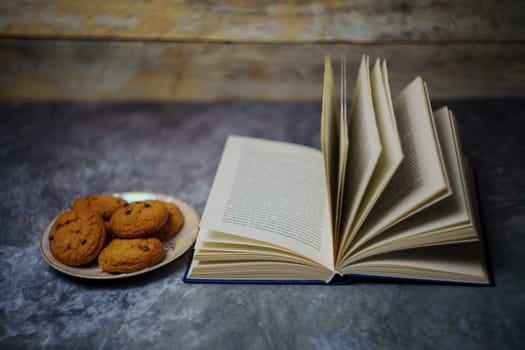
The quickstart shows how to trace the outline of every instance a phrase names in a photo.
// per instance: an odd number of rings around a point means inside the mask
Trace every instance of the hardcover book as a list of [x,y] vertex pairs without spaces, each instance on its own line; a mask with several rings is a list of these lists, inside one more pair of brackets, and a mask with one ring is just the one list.
[[359,276],[477,284],[488,284],[490,280],[485,259],[472,174],[462,152],[454,113],[445,107],[432,111],[426,83],[418,76],[395,97],[391,97],[386,61],[377,59],[370,70],[368,56],[364,55],[361,61],[351,101],[347,109],[346,64],[342,58],[338,103],[330,57],[325,59],[321,125],[321,150],[295,144],[231,135],[227,139],[202,218],[193,256],[184,279],[188,282],[293,283],[312,282],[327,283],[348,282]]

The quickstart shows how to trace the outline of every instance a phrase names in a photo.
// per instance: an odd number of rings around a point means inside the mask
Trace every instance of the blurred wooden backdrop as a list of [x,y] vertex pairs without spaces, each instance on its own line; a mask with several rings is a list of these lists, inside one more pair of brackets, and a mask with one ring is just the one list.
[[317,100],[321,99],[323,59],[328,52],[336,60],[344,53],[350,65],[348,71],[354,75],[362,53],[388,58],[393,93],[419,74],[426,79],[433,97],[459,98],[468,97],[525,97],[525,1],[433,1],[388,1],[374,0],[340,1],[203,1],[199,2],[179,0],[121,1],[0,0],[0,100],[87,100],[200,101],[242,99],[277,100]]

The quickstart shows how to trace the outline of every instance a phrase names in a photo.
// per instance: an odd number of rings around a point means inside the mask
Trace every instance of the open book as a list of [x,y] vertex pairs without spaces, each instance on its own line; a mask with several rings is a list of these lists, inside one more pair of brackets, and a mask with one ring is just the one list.
[[341,66],[340,103],[337,103],[333,72],[329,56],[325,61],[321,132],[321,150],[294,144],[237,136],[228,137],[203,215],[193,257],[185,277],[185,282],[261,282],[348,281],[360,276],[366,276],[485,284],[489,282],[480,230],[475,191],[470,169],[462,154],[455,118],[447,106],[432,112],[425,82],[418,76],[396,96],[391,98],[386,63],[377,59],[371,70],[366,54],[361,61],[349,110],[347,110],[346,66],[343,58]]

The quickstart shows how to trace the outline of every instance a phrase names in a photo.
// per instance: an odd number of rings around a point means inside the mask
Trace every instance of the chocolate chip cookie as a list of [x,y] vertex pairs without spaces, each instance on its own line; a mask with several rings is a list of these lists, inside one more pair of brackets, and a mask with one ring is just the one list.
[[112,215],[109,222],[109,227],[115,238],[123,238],[127,239],[136,238],[142,238],[154,235],[167,221],[168,217],[168,211],[162,201],[148,200],[141,202],[134,202],[127,204],[122,208],[116,210]]
[[90,211],[81,211],[71,209],[63,213],[57,218],[50,231],[48,238],[50,242],[50,249],[53,256],[63,263],[72,266],[78,266],[86,264],[90,262],[96,258],[106,243],[106,230],[102,218],[94,212]]
[[154,236],[158,238],[162,241],[168,240],[174,236],[179,232],[182,227],[184,223],[184,218],[182,213],[176,204],[172,203],[164,202],[169,214],[168,219],[166,223]]
[[108,272],[119,273],[128,273],[152,266],[159,262],[164,258],[165,254],[161,241],[157,238],[152,237],[150,238],[126,239],[114,239],[103,249],[98,258],[98,262],[102,269]]
[[124,199],[116,197],[109,195],[103,195],[90,195],[78,198],[73,203],[71,207],[72,209],[83,210],[90,210],[95,212],[101,216],[106,223],[108,222],[112,214],[118,209],[123,207],[127,203]]

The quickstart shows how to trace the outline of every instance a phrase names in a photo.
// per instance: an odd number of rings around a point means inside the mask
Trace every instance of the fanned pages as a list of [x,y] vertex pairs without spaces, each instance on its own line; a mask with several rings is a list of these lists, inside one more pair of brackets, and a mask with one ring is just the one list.
[[461,161],[462,157],[459,140],[453,117],[446,106],[434,112],[435,121],[439,137],[442,141],[442,147],[446,168],[450,178],[452,194],[433,206],[421,211],[382,233],[380,237],[373,239],[344,263],[348,264],[370,256],[397,250],[401,247],[405,249],[441,244],[458,241],[473,241],[478,240],[477,230],[474,226],[475,221],[472,215],[472,210],[469,206],[468,195],[468,187],[465,181],[466,174]]
[[373,104],[368,65],[368,56],[364,55],[361,61],[348,123],[348,136],[349,140],[348,153],[344,183],[342,207],[341,243],[338,250],[339,256],[348,244],[352,224],[377,164],[382,151]]
[[325,59],[325,64],[323,88],[322,117],[321,115],[321,143],[324,160],[326,176],[326,184],[328,191],[330,216],[332,220],[332,231],[334,231],[336,213],[337,203],[339,200],[338,180],[339,174],[339,149],[338,136],[340,129],[336,105],[336,98],[334,88],[334,83],[333,72],[330,58],[328,55]]
[[394,100],[393,105],[404,155],[404,158],[397,171],[378,201],[377,205],[371,211],[352,245],[351,251],[358,249],[363,243],[402,220],[450,195],[450,188],[438,140],[436,136],[435,126],[425,84],[419,76],[407,86]]
[[343,206],[343,191],[345,184],[345,178],[348,154],[349,144],[348,124],[347,117],[347,100],[346,96],[347,92],[346,75],[346,61],[344,56],[341,63],[341,81],[340,116],[340,121],[339,125],[341,125],[339,136],[339,153],[338,170],[337,205],[337,209],[335,213],[335,221],[336,223],[335,228],[336,246],[339,246],[341,239],[341,218]]
[[390,94],[386,94],[386,85],[379,61],[377,58],[371,73],[371,87],[373,104],[380,138],[383,152],[381,153],[375,169],[368,185],[365,193],[352,224],[347,240],[347,244],[342,250],[346,249],[374,205],[394,174],[403,159],[403,154],[394,116],[392,112]]
[[371,71],[368,67],[368,56],[364,55],[361,60],[348,116],[346,94],[346,59],[341,60],[340,104],[338,111],[331,60],[326,56],[321,123],[321,150],[288,143],[236,136],[228,136],[202,218],[193,257],[185,277],[185,282],[279,282],[292,283],[296,282],[343,283],[365,276],[482,284],[490,283],[484,252],[473,177],[462,153],[455,117],[446,106],[432,113],[425,81],[418,77],[392,99],[386,62],[377,59]]

